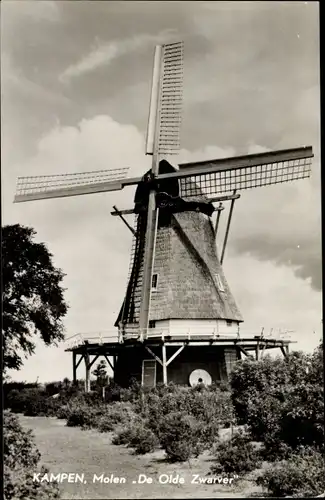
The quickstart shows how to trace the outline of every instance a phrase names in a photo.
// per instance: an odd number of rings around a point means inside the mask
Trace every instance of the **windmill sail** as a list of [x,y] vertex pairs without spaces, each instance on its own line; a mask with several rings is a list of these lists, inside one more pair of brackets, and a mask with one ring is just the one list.
[[180,131],[182,116],[183,82],[183,57],[184,45],[182,41],[174,44],[163,45],[162,72],[160,94],[160,102],[158,130],[158,150],[159,154],[178,154],[180,146]]
[[184,46],[183,42],[178,42],[155,47],[155,52],[151,94],[146,145],[146,154],[177,154],[180,146],[180,133],[182,106],[183,88],[183,54]]
[[[214,160],[181,164],[179,165],[180,191],[181,197],[190,197],[195,196],[202,192],[211,197],[223,193],[265,186],[302,179],[310,177],[313,154],[311,146],[293,149],[283,150],[267,153],[261,153],[250,155]],[[192,179],[192,183],[187,182],[188,178]]]
[[14,201],[15,203],[42,199],[72,196],[108,191],[113,191],[122,189],[124,185],[122,181],[126,179],[128,168],[120,168],[122,169],[103,170],[75,173],[34,176],[22,177],[18,177],[17,183],[16,194]]

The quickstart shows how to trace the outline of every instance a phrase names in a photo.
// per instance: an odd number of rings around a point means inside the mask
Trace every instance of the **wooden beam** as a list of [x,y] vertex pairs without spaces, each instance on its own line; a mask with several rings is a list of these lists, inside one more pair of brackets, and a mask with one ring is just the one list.
[[280,348],[282,353],[285,359],[287,357],[287,353],[283,345],[280,345]]
[[163,366],[163,362],[159,359],[159,357],[155,355],[151,349],[147,346],[144,346],[146,349],[156,360],[157,361]]
[[[107,362],[111,368],[114,374],[115,366],[114,367],[111,362],[105,353],[104,356]],[[114,364],[115,365],[115,361]]]
[[83,360],[84,354],[81,354],[81,356],[76,365],[76,370],[78,368],[82,360]]
[[237,344],[237,346],[244,355],[249,358],[253,358],[254,360],[254,357],[245,350],[241,345]]
[[215,227],[215,239],[217,236],[218,229],[221,213],[221,211],[225,209],[220,201],[218,208],[216,209],[218,212]]
[[98,353],[93,360],[89,362],[89,369],[91,369],[91,368],[100,355]]
[[163,369],[163,384],[166,385],[167,385],[167,370],[166,353],[166,345],[164,344],[162,344],[162,359],[163,365],[162,363]]
[[124,210],[120,210],[119,213],[113,212],[109,213],[113,216],[124,215],[130,215],[134,213],[134,209],[122,209]]
[[73,357],[73,383],[76,384],[77,379],[77,375],[76,358],[77,354],[75,352],[71,353],[73,354],[72,359]]
[[115,211],[113,214],[119,216],[123,222],[128,228],[135,237],[136,232],[130,225],[123,216],[121,212],[119,211],[115,205],[113,207]]
[[[225,251],[228,239],[229,231],[232,217],[234,206],[235,198],[233,198],[231,202],[226,229],[223,246],[221,255],[220,264],[222,265],[223,263]],[[234,195],[236,195],[236,190],[234,190]]]
[[85,366],[86,370],[85,383],[85,392],[90,392],[90,378],[89,361],[89,353],[87,352],[84,353]]
[[259,358],[259,354],[260,352],[259,345],[259,340],[256,345],[256,359],[258,362]]
[[[230,201],[238,199],[242,195],[238,194],[234,194],[232,195],[228,195],[213,197],[208,199],[209,202],[215,202]],[[134,213],[134,209],[122,209],[124,210],[119,210],[118,213],[116,211],[112,212],[111,213],[112,216],[125,215],[130,215]],[[216,211],[220,210],[219,211],[224,209],[224,206],[223,208],[218,208],[214,210]]]
[[264,342],[263,343],[261,351],[261,358],[263,358],[266,347],[267,344]]
[[180,353],[185,347],[185,344],[181,346],[168,360],[166,364],[167,367]]

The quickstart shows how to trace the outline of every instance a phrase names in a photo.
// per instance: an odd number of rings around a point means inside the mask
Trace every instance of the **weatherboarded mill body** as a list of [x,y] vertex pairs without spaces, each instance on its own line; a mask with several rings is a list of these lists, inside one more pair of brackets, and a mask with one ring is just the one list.
[[[83,360],[86,370],[85,389],[90,391],[90,370],[99,356],[104,356],[113,370],[115,382],[125,387],[134,379],[146,386],[152,387],[159,383],[173,382],[177,384],[218,383],[227,381],[234,363],[244,355],[259,359],[267,349],[280,348],[284,355],[288,354],[289,340],[264,336],[263,331],[256,335],[241,337],[240,325],[243,320],[231,292],[222,268],[234,205],[242,190],[310,177],[312,148],[308,147],[173,165],[166,160],[166,155],[177,154],[179,147],[183,68],[183,43],[156,46],[146,148],[146,154],[152,155],[152,169],[141,178],[127,178],[128,168],[70,174],[19,178],[15,202],[21,202],[120,190],[129,186],[137,186],[133,209],[119,210],[115,206],[112,215],[119,217],[133,234],[133,241],[127,289],[121,309],[115,324],[116,330],[114,337],[78,334],[70,338],[67,350],[72,352],[73,364],[73,380],[77,381],[77,368]],[[219,256],[216,242],[223,202],[230,203],[223,243]],[[135,214],[134,229],[123,216],[128,214]]]
[[[148,328],[141,339],[139,327],[146,223],[146,211],[147,199],[136,194],[136,209],[139,213],[136,220],[136,232],[134,236],[127,293],[115,326],[119,328],[119,333],[125,344],[132,343],[132,349],[125,349],[119,354],[115,369],[115,379],[121,385],[128,385],[132,378],[150,385],[161,382],[173,382],[179,384],[195,383],[202,381],[207,383],[225,381],[232,364],[240,357],[239,351],[233,343],[222,345],[216,341],[221,338],[232,340],[238,339],[239,325],[243,320],[227,283],[218,255],[216,244],[216,233],[212,221],[209,199],[189,180],[184,181],[196,191],[197,196],[188,198],[182,207],[183,212],[174,212],[181,208],[174,205],[179,193],[178,180],[157,189],[164,189],[158,219],[151,285],[151,296]],[[175,170],[163,160],[159,173]]]

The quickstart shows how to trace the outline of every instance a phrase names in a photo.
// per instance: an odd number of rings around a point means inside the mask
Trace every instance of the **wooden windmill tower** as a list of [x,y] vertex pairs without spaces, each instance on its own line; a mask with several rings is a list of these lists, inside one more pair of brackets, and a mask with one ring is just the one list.
[[[148,386],[172,381],[181,384],[209,383],[226,380],[232,365],[242,354],[249,356],[248,351],[253,350],[257,358],[268,348],[280,347],[285,355],[288,351],[289,341],[259,337],[240,339],[239,326],[243,320],[232,295],[222,268],[234,204],[239,197],[238,191],[310,177],[312,148],[308,147],[183,164],[174,167],[164,157],[178,152],[181,117],[183,71],[183,42],[155,47],[153,77],[146,148],[146,154],[152,155],[152,169],[141,178],[126,178],[127,169],[36,177],[19,178],[15,202],[54,198],[120,190],[128,186],[137,186],[133,209],[122,210],[114,209],[113,215],[119,216],[134,234],[127,291],[115,325],[119,333],[119,341],[81,338],[72,348],[74,380],[77,367],[83,358],[86,365],[86,388],[89,389],[89,374],[91,366],[99,356],[104,355],[113,368],[116,382],[126,387],[133,377]],[[216,245],[216,238],[223,202],[229,202],[230,206],[220,259]],[[135,229],[131,227],[123,215],[135,213]],[[217,215],[215,225],[211,222],[214,211]],[[114,357],[113,365],[107,357]]]

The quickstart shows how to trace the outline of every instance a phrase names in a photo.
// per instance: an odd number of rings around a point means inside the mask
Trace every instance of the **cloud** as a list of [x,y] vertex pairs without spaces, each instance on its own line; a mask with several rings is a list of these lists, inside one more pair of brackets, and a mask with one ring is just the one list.
[[[321,230],[320,183],[316,181],[319,177],[319,165],[316,159],[312,168],[312,179],[305,179],[286,184],[282,184],[253,190],[249,190],[242,192],[241,198],[236,204],[231,232],[232,244],[230,249],[238,255],[250,255],[260,260],[273,262],[278,265],[284,265],[292,269],[297,277],[309,281],[313,289],[318,291],[322,289]],[[243,225],[243,214],[245,214],[245,222]]]
[[37,83],[28,78],[20,68],[14,64],[13,59],[8,52],[2,52],[1,57],[1,75],[2,97],[8,107],[14,104],[9,101],[14,101],[14,98],[18,96],[19,98],[23,97],[35,101],[43,101],[45,100],[50,103],[63,105],[70,104],[70,100],[61,94],[50,90],[44,86]]
[[71,65],[63,71],[59,77],[59,80],[63,83],[69,82],[70,80],[91,72],[103,66],[108,66],[114,60],[122,55],[133,52],[154,43],[159,44],[170,40],[173,35],[175,35],[175,30],[164,30],[156,35],[144,34],[136,35],[133,37],[120,40],[113,40],[107,43],[102,43],[96,40],[96,45],[88,54],[84,56],[76,63]]
[[5,18],[6,25],[23,24],[21,23],[31,22],[36,23],[40,21],[44,22],[55,22],[59,20],[60,14],[58,5],[56,1],[47,0],[37,1],[21,0],[19,1],[4,1],[2,4],[2,14]]

